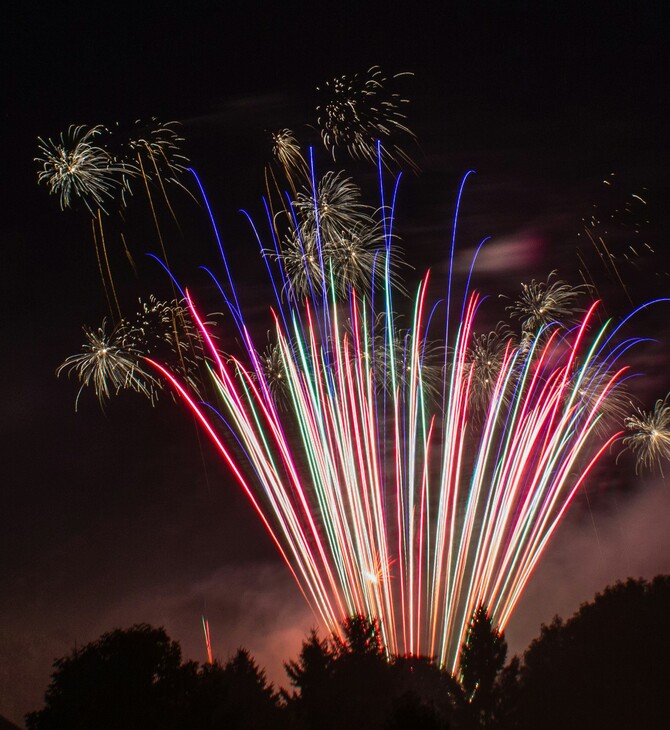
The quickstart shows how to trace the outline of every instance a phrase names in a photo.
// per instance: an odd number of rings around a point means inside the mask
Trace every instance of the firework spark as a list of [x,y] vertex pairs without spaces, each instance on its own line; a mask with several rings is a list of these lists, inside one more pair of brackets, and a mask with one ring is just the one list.
[[291,182],[294,175],[297,173],[304,181],[309,181],[309,168],[302,153],[300,145],[293,131],[287,128],[284,128],[271,133],[273,158],[277,161]]
[[330,170],[319,180],[315,197],[311,189],[299,193],[293,207],[298,213],[302,228],[315,232],[317,228],[324,243],[342,235],[352,227],[373,224],[372,209],[361,202],[361,190],[351,179],[342,172],[334,173]]
[[289,394],[287,386],[287,377],[281,349],[277,343],[270,343],[259,356],[259,360],[262,365],[267,386],[272,397],[276,405],[280,408],[285,408],[288,404]]
[[190,160],[181,152],[182,143],[186,140],[177,131],[178,123],[173,121],[169,122],[162,122],[153,116],[147,123],[137,119],[128,137],[127,147],[135,153],[146,153],[154,162],[154,166],[162,169],[161,177],[165,180],[176,181],[187,169]]
[[[164,185],[166,183],[176,184],[183,188],[181,177],[186,172],[189,162],[188,158],[182,153],[181,148],[184,139],[177,131],[178,122],[162,122],[155,117],[145,122],[137,119],[131,129],[124,134],[121,143],[124,157],[133,160],[140,173],[146,187],[149,182],[153,182],[160,186],[169,208],[170,205]],[[124,191],[132,194],[132,178],[125,178]],[[150,200],[152,194],[147,190]],[[124,198],[124,204],[128,201]]]
[[637,280],[641,274],[649,277],[649,284],[653,279],[668,278],[668,272],[661,267],[662,262],[655,257],[654,228],[655,197],[652,190],[612,171],[599,181],[589,212],[581,218],[581,229],[577,235],[585,241],[577,250],[582,277],[594,287],[609,281],[622,289],[631,303],[636,300],[635,288],[631,287],[630,272],[635,271]]
[[[377,320],[367,335],[375,338],[367,341],[362,349],[353,355],[356,360],[361,360],[364,368],[373,368],[376,388],[391,392],[400,386],[399,392],[401,396],[408,391],[408,378],[413,377],[411,365],[412,354],[411,350],[413,339],[411,329],[402,329],[400,316],[393,314],[391,318],[392,333],[386,331],[386,313],[382,312],[376,314]],[[444,379],[444,352],[439,342],[425,338],[420,343],[419,355],[422,365],[422,386],[425,396],[435,396],[440,393]],[[345,324],[345,331],[352,339],[356,334],[350,319]]]

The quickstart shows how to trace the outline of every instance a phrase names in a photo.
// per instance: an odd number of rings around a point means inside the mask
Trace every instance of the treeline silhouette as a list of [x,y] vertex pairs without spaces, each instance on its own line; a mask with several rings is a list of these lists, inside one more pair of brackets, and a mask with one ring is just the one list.
[[670,576],[658,576],[650,582],[630,579],[605,589],[566,622],[556,617],[522,655],[508,662],[505,636],[494,627],[485,606],[479,607],[472,617],[460,655],[458,671],[453,676],[424,657],[387,657],[377,622],[358,615],[344,621],[342,636],[321,638],[314,630],[303,643],[298,658],[285,663],[290,688],[276,689],[246,650],[240,649],[225,663],[200,664],[183,660],[179,643],[170,639],[164,629],[139,624],[125,630],[115,630],[55,661],[43,708],[26,716],[27,730],[183,730],[275,730],[413,730],[516,730],[645,729],[670,727]]

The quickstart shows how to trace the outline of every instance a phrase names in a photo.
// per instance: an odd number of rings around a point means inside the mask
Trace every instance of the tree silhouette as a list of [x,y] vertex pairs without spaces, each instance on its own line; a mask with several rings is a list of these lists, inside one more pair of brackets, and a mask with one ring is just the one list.
[[381,728],[385,717],[390,713],[389,668],[377,621],[363,616],[352,616],[342,623],[342,637],[331,636],[328,640],[321,640],[314,630],[303,644],[298,660],[289,662],[284,666],[295,691],[286,696],[289,712],[296,727],[324,730],[347,727]]
[[449,727],[438,714],[433,706],[423,703],[416,693],[409,691],[393,699],[391,715],[384,726],[384,730],[406,730],[410,728],[419,728],[423,730],[445,730]]
[[310,633],[309,638],[303,642],[299,658],[285,663],[285,670],[294,689],[292,695],[284,694],[288,709],[298,727],[328,727],[327,720],[329,695],[335,660],[335,653],[329,640],[320,640],[314,628]]
[[302,729],[327,730],[362,728],[369,730],[394,730],[401,728],[418,728],[446,730],[453,713],[454,692],[459,688],[449,673],[438,668],[430,659],[422,657],[389,657],[384,646],[378,621],[360,615],[351,617],[343,621],[341,635],[322,640],[314,630],[303,644],[298,659],[287,663],[285,667],[294,690],[292,694],[285,693],[288,711],[294,727]]
[[126,630],[116,630],[56,661],[43,708],[26,716],[27,730],[216,730],[273,730],[286,727],[295,730],[400,730],[406,728],[429,730],[577,730],[597,728],[640,730],[670,727],[670,695],[666,690],[670,670],[670,576],[659,576],[650,583],[632,580],[609,587],[565,622],[556,617],[531,644],[520,663],[516,657],[504,668],[507,647],[504,635],[495,628],[484,605],[474,612],[461,651],[458,674],[454,677],[426,657],[391,657],[385,650],[378,621],[357,615],[344,621],[339,633],[322,640],[314,630],[303,643],[298,658],[284,664],[293,689],[277,694],[247,650],[240,649],[224,664],[183,663],[179,644],[169,639],[164,629],[141,623]]
[[450,727],[454,717],[454,709],[457,699],[460,695],[460,686],[450,673],[438,667],[435,662],[426,657],[396,657],[391,664],[393,701],[391,715],[387,724],[387,730],[416,727],[429,729],[436,728],[443,730]]
[[566,729],[597,728],[624,728],[628,730],[670,727],[670,694],[667,689],[670,667],[670,576],[658,576],[650,583],[643,580],[629,580],[607,588],[590,603],[583,604],[575,615],[566,622],[557,617],[549,626],[543,626],[540,637],[532,642],[524,656],[521,672],[521,719],[523,728]]
[[192,727],[204,730],[219,728],[254,730],[268,730],[279,726],[280,712],[278,697],[273,688],[267,681],[264,671],[260,669],[247,650],[240,648],[224,666],[217,662],[201,666],[198,673],[196,686],[191,704],[191,717]]
[[482,604],[476,610],[471,619],[466,638],[462,646],[459,661],[458,678],[461,690],[459,699],[461,724],[468,728],[494,728],[494,719],[501,700],[498,679],[505,662],[507,651],[507,645],[503,634],[493,627],[492,619]]
[[72,652],[69,656],[56,660],[50,684],[45,694],[45,708],[25,716],[28,730],[82,729],[115,730],[119,728],[150,730],[182,727],[187,712],[186,697],[195,680],[196,665],[192,663],[182,664],[179,644],[170,640],[163,628],[154,628],[146,624],[138,624],[127,630],[117,630],[104,634],[98,640]]
[[338,656],[342,658],[347,656],[359,659],[365,657],[377,659],[385,655],[385,650],[378,621],[361,615],[356,615],[346,618],[342,624],[343,638],[335,637],[334,642]]
[[210,730],[220,729],[269,730],[280,727],[281,713],[278,696],[247,650],[239,649],[224,666],[217,662],[200,666],[194,662],[182,663],[180,645],[169,639],[164,629],[140,624],[125,630],[117,630],[104,634],[100,638],[54,663],[55,670],[45,696],[45,707],[26,716],[27,730],[179,730]]

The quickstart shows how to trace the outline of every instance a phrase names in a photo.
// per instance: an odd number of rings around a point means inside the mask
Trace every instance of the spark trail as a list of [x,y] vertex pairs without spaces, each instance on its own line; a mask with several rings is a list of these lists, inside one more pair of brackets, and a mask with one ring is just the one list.
[[[489,360],[485,379],[477,370],[481,359],[473,357],[474,325],[484,298],[466,290],[459,308],[450,287],[446,296],[432,305],[430,274],[426,274],[414,295],[409,328],[400,329],[398,311],[408,301],[395,285],[392,266],[393,206],[382,203],[385,261],[371,270],[379,280],[360,292],[351,286],[343,299],[335,263],[321,248],[314,253],[320,268],[312,287],[307,267],[304,299],[300,302],[279,257],[273,258],[274,340],[271,372],[245,321],[226,261],[227,286],[221,287],[243,348],[237,356],[221,355],[189,294],[188,304],[204,338],[218,403],[209,405],[159,362],[151,361],[187,403],[242,486],[316,615],[334,633],[347,615],[362,614],[378,618],[390,654],[428,655],[453,672],[470,617],[479,604],[487,605],[500,629],[504,628],[551,537],[586,477],[620,433],[608,416],[607,406],[626,374],[618,359],[635,341],[617,342],[612,324],[596,325],[597,301],[588,308],[575,326],[542,322],[532,336],[505,336],[493,369]],[[445,353],[440,388],[435,388],[434,350]],[[476,391],[485,383],[486,398]]]

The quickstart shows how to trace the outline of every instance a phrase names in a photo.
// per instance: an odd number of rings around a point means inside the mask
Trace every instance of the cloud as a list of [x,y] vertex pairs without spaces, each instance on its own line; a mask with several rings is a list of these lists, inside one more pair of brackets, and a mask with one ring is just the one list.
[[317,622],[285,566],[279,561],[236,565],[230,564],[190,582],[187,578],[148,586],[143,590],[124,596],[100,615],[98,623],[102,632],[116,626],[125,627],[140,620],[165,627],[169,635],[180,642],[184,657],[202,662],[207,659],[201,617],[205,616],[209,622],[213,651],[216,658],[224,663],[240,646],[248,649],[259,665],[266,670],[268,678],[276,684],[287,684],[283,663],[298,654],[302,641]]
[[[484,243],[476,259],[475,272],[479,274],[500,274],[521,273],[536,267],[541,257],[543,246],[543,238],[534,231],[520,231],[512,235],[491,239]],[[474,253],[472,249],[458,253],[453,268],[453,273],[468,274]]]
[[666,518],[670,511],[670,487],[661,480],[644,482],[632,494],[610,493],[599,500],[598,508],[573,509],[559,529],[527,587],[506,629],[510,653],[521,653],[533,638],[539,635],[541,624],[550,622],[556,613],[566,620],[574,614],[582,603],[590,601],[607,586],[629,577],[650,579],[656,575],[670,573],[670,535]]
[[0,697],[0,714],[20,723],[24,714],[41,707],[54,659],[69,654],[74,648],[96,640],[104,632],[142,622],[164,627],[171,638],[180,642],[184,658],[204,662],[206,655],[201,616],[208,617],[215,657],[224,662],[240,647],[247,648],[275,686],[288,684],[282,663],[298,655],[302,641],[317,623],[286,567],[278,561],[225,566],[204,576],[193,579],[186,575],[166,581],[146,582],[142,588],[119,593],[117,599],[106,600],[103,591],[98,595],[66,593],[59,591],[41,591],[20,610],[8,600],[0,614],[0,686],[12,687],[11,696]]

